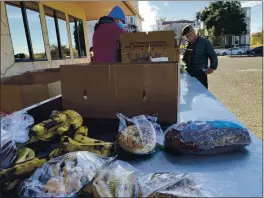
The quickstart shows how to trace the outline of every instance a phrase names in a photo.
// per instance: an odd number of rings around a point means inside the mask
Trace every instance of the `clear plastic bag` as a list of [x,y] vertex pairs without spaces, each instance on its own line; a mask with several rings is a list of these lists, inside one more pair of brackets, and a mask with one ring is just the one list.
[[220,153],[235,150],[249,145],[251,141],[250,135],[248,130],[239,125],[232,122],[215,120],[216,121],[192,121],[184,122],[170,126],[165,132],[165,146],[168,151],[182,153],[207,155]]
[[1,117],[1,128],[11,133],[12,139],[17,143],[24,143],[28,141],[29,139],[29,134],[28,136],[29,131],[29,127],[34,124],[34,120],[33,117],[28,114],[24,112],[14,112],[14,113],[7,115]]
[[83,187],[82,191],[80,193],[81,196],[86,197],[103,197],[101,198],[108,197],[121,197],[119,198],[128,197],[133,198],[139,197],[139,187],[137,179],[142,173],[129,164],[122,161],[117,160],[113,161],[100,171],[95,177],[92,182]]
[[152,153],[155,149],[157,144],[162,145],[164,144],[164,135],[162,130],[160,126],[157,122],[157,118],[156,117],[141,115],[134,117],[130,119],[123,115],[119,113],[117,116],[118,117],[120,121],[119,128],[119,133],[117,139],[117,141],[120,147],[124,150],[131,153],[141,155]]
[[71,197],[75,196],[78,191],[84,186],[82,185],[88,184],[102,167],[114,159],[114,157],[110,158],[104,158],[92,153],[84,151],[78,152],[72,152],[51,160],[45,164],[40,168],[38,168],[32,176],[24,182],[20,188],[20,195],[27,197]]
[[177,197],[210,197],[211,195],[208,191],[204,190],[201,185],[196,178],[185,173],[181,174],[173,173],[150,173],[139,178],[138,180],[140,188],[140,193],[141,193],[140,197],[154,198],[163,197],[169,198],[170,197],[176,198]]
[[17,151],[16,145],[14,141],[13,142],[12,137],[10,133],[10,132],[7,131],[1,128],[1,142],[0,149],[1,147],[0,154],[0,169],[9,168],[12,164],[16,157]]

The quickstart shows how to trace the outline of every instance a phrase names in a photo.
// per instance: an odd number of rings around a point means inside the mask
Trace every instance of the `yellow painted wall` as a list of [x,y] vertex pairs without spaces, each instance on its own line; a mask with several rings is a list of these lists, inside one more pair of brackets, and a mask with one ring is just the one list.
[[63,12],[69,15],[82,19],[86,21],[86,14],[84,9],[83,8],[78,6],[74,3],[70,2],[65,2],[47,1],[42,1],[38,2],[40,3],[47,6],[52,8]]

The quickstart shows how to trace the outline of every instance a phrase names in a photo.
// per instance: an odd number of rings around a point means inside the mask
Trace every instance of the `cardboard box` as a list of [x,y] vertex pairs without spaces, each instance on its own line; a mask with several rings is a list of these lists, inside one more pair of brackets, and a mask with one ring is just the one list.
[[121,34],[120,38],[121,46],[121,55],[122,63],[145,62],[150,62],[150,57],[154,58],[163,57],[168,57],[169,61],[179,61],[180,56],[179,55],[179,49],[177,48],[177,44],[175,39],[175,35],[174,31],[156,31],[152,32],[147,33],[143,32],[131,33]]
[[1,83],[0,87],[1,95],[1,111],[10,113],[16,111],[23,109],[27,107],[43,101],[44,100],[48,99],[61,94],[60,81],[60,69],[46,69],[48,70],[43,70],[31,72],[27,72],[21,75],[7,77],[1,78]]
[[177,117],[180,85],[179,76],[180,74],[177,62],[162,62],[164,63],[131,64],[97,65],[64,65],[60,67],[61,71],[61,81],[63,108],[77,110],[84,118],[116,118],[116,114],[120,112],[127,116],[131,117],[136,115],[145,114],[149,115],[158,114],[160,121],[167,122],[177,122]]

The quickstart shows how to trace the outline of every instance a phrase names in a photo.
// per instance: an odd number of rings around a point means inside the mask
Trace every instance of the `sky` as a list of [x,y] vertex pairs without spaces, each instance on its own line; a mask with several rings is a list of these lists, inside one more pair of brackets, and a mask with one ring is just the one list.
[[[139,11],[140,15],[144,18],[144,22],[142,23],[142,27],[144,31],[149,31],[153,29],[153,25],[156,25],[156,18],[164,17],[168,20],[178,20],[182,19],[191,20],[195,19],[195,13],[202,10],[209,5],[209,1],[139,1]],[[261,31],[262,27],[262,11],[263,1],[241,1],[242,7],[251,7],[251,32],[256,32]]]
[[[140,14],[144,19],[142,26],[144,31],[153,30],[153,25],[157,24],[155,20],[161,17],[165,17],[169,20],[177,20],[181,19],[194,20],[196,12],[203,10],[207,6],[209,5],[209,1],[139,1],[139,10]],[[11,6],[6,5],[6,7],[13,45],[15,54],[20,53],[24,53],[28,54],[28,50],[22,18],[21,9]],[[29,22],[29,26],[33,48],[34,53],[44,53],[45,51],[42,32],[40,22],[39,13],[34,11],[27,10],[27,17]],[[257,32],[262,30],[262,1],[241,1],[242,7],[251,7],[251,32]],[[48,25],[49,40],[50,44],[56,44],[57,41],[54,22],[53,18],[46,17],[47,27]],[[59,19],[59,26],[61,37],[61,43],[64,45],[68,45],[68,40],[66,32],[66,23]]]

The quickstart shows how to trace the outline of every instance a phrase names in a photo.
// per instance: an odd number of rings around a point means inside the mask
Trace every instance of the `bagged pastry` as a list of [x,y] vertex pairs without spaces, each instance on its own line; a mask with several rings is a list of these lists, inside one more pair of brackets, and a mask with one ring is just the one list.
[[157,122],[157,118],[155,117],[148,116],[142,115],[134,117],[130,119],[119,113],[117,116],[118,117],[120,121],[119,128],[119,132],[117,138],[117,142],[120,147],[124,150],[130,153],[142,155],[152,153],[155,149],[157,144],[163,144],[164,138],[163,132],[160,126]]
[[204,191],[201,186],[196,183],[192,177],[187,174],[167,173],[152,173],[143,176],[139,178],[140,194],[141,192],[140,197],[154,198],[158,198],[160,197],[164,198],[189,197],[208,197],[209,193]]
[[34,174],[28,179],[22,183],[20,190],[20,195],[27,197],[73,197],[83,186],[91,181],[97,173],[105,164],[114,159],[115,158],[104,158],[92,153],[84,151],[76,152],[69,153],[59,157],[53,159],[49,161],[40,168],[36,170]]
[[165,146],[168,151],[180,153],[195,154],[207,155],[220,153],[234,150],[242,148],[249,145],[251,141],[250,135],[248,130],[234,123],[226,121],[190,121],[176,124],[168,128],[165,132]]
[[93,197],[102,198],[106,197],[111,198],[118,197],[122,198],[126,197],[133,198],[139,197],[139,188],[138,184],[137,179],[139,172],[132,166],[125,162],[117,160],[112,162],[100,171],[99,172],[90,184],[85,185],[81,191],[80,194],[86,197],[92,196]]

